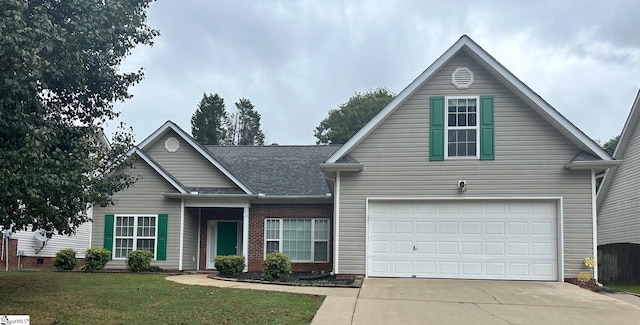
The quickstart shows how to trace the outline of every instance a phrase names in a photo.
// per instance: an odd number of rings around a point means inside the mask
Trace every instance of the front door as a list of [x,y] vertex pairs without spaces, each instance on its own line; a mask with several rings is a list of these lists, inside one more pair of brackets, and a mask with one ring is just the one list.
[[207,230],[207,241],[206,264],[207,269],[215,269],[215,257],[218,255],[236,255],[243,250],[239,246],[238,238],[239,238],[238,230],[240,223],[238,222],[221,221],[209,220]]
[[218,222],[217,224],[216,255],[237,255],[237,222]]

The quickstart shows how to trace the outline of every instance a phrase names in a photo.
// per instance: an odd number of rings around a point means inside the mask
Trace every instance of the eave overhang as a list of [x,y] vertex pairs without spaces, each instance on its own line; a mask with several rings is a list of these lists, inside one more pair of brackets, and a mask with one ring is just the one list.
[[564,165],[565,168],[573,170],[592,170],[590,169],[599,170],[603,170],[608,168],[617,166],[621,164],[623,160],[597,160],[595,161],[572,161]]
[[320,166],[321,169],[326,172],[335,172],[339,171],[344,172],[358,172],[363,170],[364,166],[364,164],[360,163],[321,163]]

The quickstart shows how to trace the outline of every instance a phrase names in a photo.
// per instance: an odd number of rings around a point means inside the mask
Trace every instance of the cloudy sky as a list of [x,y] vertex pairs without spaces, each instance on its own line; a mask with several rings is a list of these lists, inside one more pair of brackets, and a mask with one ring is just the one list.
[[[397,94],[464,34],[468,35],[513,73],[589,136],[599,140],[607,140],[620,132],[640,85],[640,0],[589,1],[585,0],[503,1],[343,1],[259,1],[161,0],[152,4],[149,13],[149,25],[161,31],[153,47],[137,47],[121,68],[125,71],[145,69],[145,80],[131,89],[134,98],[115,106],[123,113],[120,119],[133,128],[138,143],[167,120],[172,120],[190,133],[190,118],[204,93],[218,93],[224,100],[229,111],[241,97],[250,99],[262,117],[261,122],[269,143],[290,144],[314,144],[313,130],[331,109],[347,101],[353,93],[383,86]],[[113,131],[115,122],[110,122],[106,130]]]

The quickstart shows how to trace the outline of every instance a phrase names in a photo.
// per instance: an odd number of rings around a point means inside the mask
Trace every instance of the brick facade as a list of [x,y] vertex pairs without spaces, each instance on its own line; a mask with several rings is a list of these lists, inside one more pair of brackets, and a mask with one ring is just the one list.
[[[0,256],[3,256],[0,260],[0,270],[6,270],[6,260],[8,257],[9,266],[9,270],[54,270],[54,261],[55,257],[23,256],[18,256],[17,253],[18,239],[13,239],[9,239],[9,255],[6,257],[6,251],[4,246],[4,242],[1,241],[0,248],[3,252]],[[79,259],[78,266],[79,267],[84,264],[84,259]]]
[[[248,272],[257,272],[262,271],[262,266],[264,259],[264,226],[266,218],[278,218],[303,219],[322,218],[329,219],[332,226],[333,224],[333,205],[327,204],[257,204],[251,206],[249,220],[249,251]],[[307,272],[314,271],[332,271],[333,251],[332,247],[333,227],[330,225],[329,257],[329,262],[309,263],[292,263],[292,269],[295,271]]]

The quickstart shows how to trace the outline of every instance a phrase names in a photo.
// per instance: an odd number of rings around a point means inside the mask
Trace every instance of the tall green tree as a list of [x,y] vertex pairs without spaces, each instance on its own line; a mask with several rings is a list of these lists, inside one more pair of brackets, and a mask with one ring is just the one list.
[[331,109],[326,117],[314,131],[314,135],[317,139],[316,144],[343,144],[347,141],[387,105],[393,99],[395,95],[385,88],[378,88],[362,93],[356,92],[346,103],[342,104],[336,109]]
[[249,99],[242,98],[237,102],[235,104],[236,108],[236,112],[232,114],[230,125],[228,131],[227,143],[234,145],[264,145],[265,137],[264,133],[261,129],[261,116],[257,111]]
[[218,145],[225,144],[227,137],[227,130],[229,126],[229,118],[225,108],[224,99],[217,94],[214,95],[203,93],[203,97],[191,119],[192,135],[196,141],[202,144],[209,145]]
[[619,141],[620,135],[616,135],[618,136],[615,136],[610,139],[602,144],[601,147],[608,153],[613,156],[613,154],[616,148]]
[[137,44],[150,44],[158,32],[146,25],[146,11],[151,0],[121,0],[99,1],[71,0],[3,0],[0,5],[0,166],[0,224],[4,229],[23,230],[29,226],[61,234],[72,234],[79,225],[90,220],[85,210],[92,204],[106,205],[112,203],[112,195],[135,182],[135,176],[125,170],[127,154],[132,147],[133,139],[131,131],[124,129],[116,133],[110,144],[104,138],[100,127],[120,114],[113,109],[113,103],[131,98],[128,88],[143,79],[142,70],[132,73],[120,73],[119,68],[122,61]]

